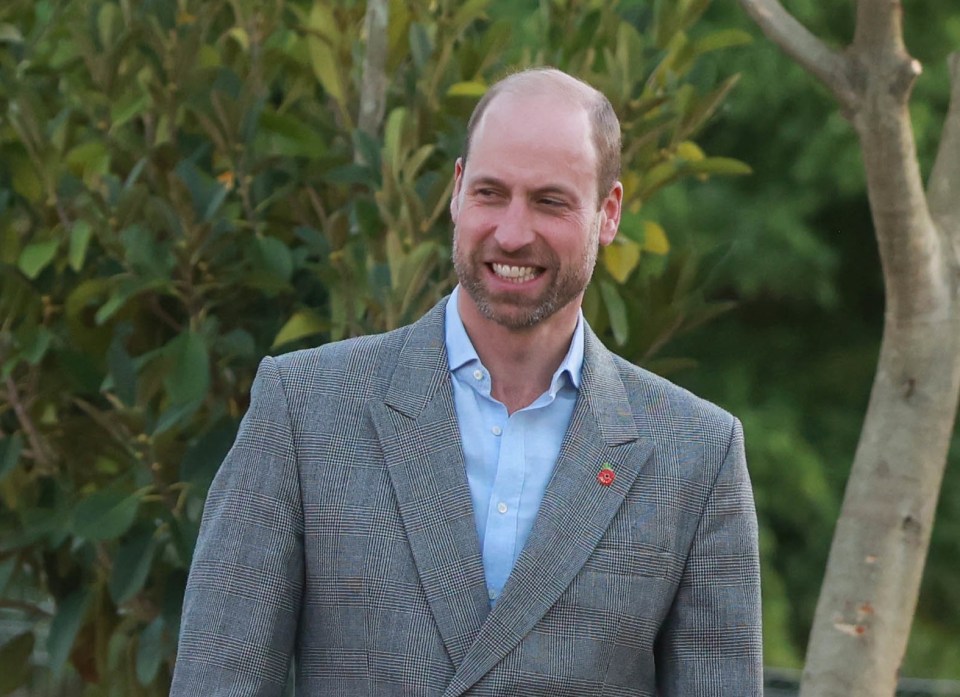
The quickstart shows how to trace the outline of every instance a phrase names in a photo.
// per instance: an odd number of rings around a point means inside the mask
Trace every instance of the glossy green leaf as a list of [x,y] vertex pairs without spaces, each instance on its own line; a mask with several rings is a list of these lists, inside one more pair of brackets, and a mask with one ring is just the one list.
[[384,152],[385,158],[394,173],[399,171],[401,159],[404,153],[403,134],[408,116],[407,110],[402,107],[397,107],[389,113],[386,122],[384,140]]
[[424,25],[418,22],[412,22],[409,28],[409,44],[414,63],[419,69],[427,64],[433,52],[434,48],[432,40],[428,31]]
[[122,329],[118,328],[107,352],[107,362],[114,390],[117,396],[123,403],[131,406],[135,404],[137,387],[137,375],[135,366],[125,347],[125,343],[132,330],[128,325]]
[[142,590],[151,569],[156,545],[153,534],[153,530],[148,527],[121,544],[114,557],[113,566],[108,585],[109,592],[113,602],[119,606],[131,599]]
[[7,166],[11,169],[13,187],[14,191],[29,201],[38,202],[43,196],[45,191],[43,182],[38,173],[37,169],[28,157],[15,153],[7,155]]
[[678,165],[676,161],[670,161],[662,162],[652,167],[647,173],[646,177],[643,182],[643,190],[645,195],[649,195],[666,184],[674,179],[678,176]]
[[89,223],[83,219],[75,223],[71,231],[69,245],[68,258],[68,262],[70,266],[74,271],[78,272],[82,270],[91,238],[93,230]]
[[641,254],[641,245],[626,237],[616,239],[612,244],[603,248],[603,260],[605,266],[615,280],[619,283],[624,283],[640,262]]
[[713,32],[695,41],[695,50],[699,53],[703,53],[735,47],[750,44],[753,40],[752,35],[745,31],[737,29],[727,29]]
[[256,244],[259,254],[259,260],[266,271],[282,281],[287,282],[292,277],[294,262],[290,250],[285,243],[274,237],[263,236],[256,239]]
[[306,337],[315,335],[328,329],[328,322],[318,314],[309,309],[300,309],[291,316],[277,334],[271,346],[272,350],[285,344],[297,341]]
[[163,649],[163,642],[164,622],[162,616],[157,616],[140,635],[137,649],[136,664],[136,672],[138,681],[143,685],[148,685],[153,681],[157,674],[164,656]]
[[666,255],[670,250],[670,245],[665,231],[661,225],[654,221],[644,221],[644,238],[643,251],[659,255]]
[[21,329],[18,337],[20,345],[20,357],[30,365],[37,365],[42,361],[51,345],[55,335],[45,326],[26,326]]
[[435,148],[432,144],[427,144],[422,146],[410,155],[404,164],[403,169],[403,178],[409,182],[414,182],[427,162],[430,157],[434,152]]
[[102,540],[115,538],[123,534],[133,525],[142,497],[139,493],[129,494],[114,488],[94,492],[78,503],[74,510],[72,518],[72,529],[77,536],[90,540]]
[[223,186],[207,172],[202,170],[193,162],[189,160],[183,160],[176,165],[175,170],[177,175],[186,186],[190,194],[196,214],[201,220],[209,220],[212,215],[223,200],[227,192]]
[[181,334],[166,346],[165,353],[169,363],[169,369],[164,380],[164,385],[173,405],[183,405],[195,402],[204,398],[208,391],[210,383],[210,374],[209,355],[205,338],[196,332],[188,331]]
[[95,320],[98,325],[104,324],[120,310],[130,297],[130,293],[118,288],[113,291],[107,300],[98,310],[95,316]]
[[17,43],[23,43],[23,37],[19,29],[14,25],[7,23],[0,23],[0,42]]
[[615,341],[621,345],[625,344],[629,333],[629,323],[626,305],[615,286],[605,281],[600,281],[600,291],[605,305]]
[[700,161],[687,163],[684,167],[684,171],[702,174],[743,175],[752,174],[752,168],[745,163],[732,158],[720,157],[708,157]]
[[123,19],[118,6],[109,2],[105,2],[100,7],[97,17],[97,23],[100,41],[103,49],[110,49],[114,44],[117,35],[122,29],[122,25]]
[[118,129],[133,119],[144,113],[150,104],[150,100],[146,95],[135,92],[125,96],[121,101],[113,105],[111,109],[111,131]]
[[478,98],[483,96],[489,87],[485,84],[477,81],[467,81],[465,82],[458,82],[451,85],[447,91],[447,96],[461,96],[474,97]]
[[677,133],[678,138],[688,138],[697,133],[712,117],[727,98],[730,93],[739,81],[740,75],[736,74],[725,80],[716,88],[698,100],[685,115],[681,127]]
[[121,311],[129,301],[141,293],[160,286],[165,283],[164,279],[151,278],[145,275],[131,275],[122,278],[115,286],[106,301],[96,312],[94,319],[97,325],[105,324]]
[[188,424],[191,418],[201,406],[202,402],[199,399],[194,401],[182,404],[178,404],[165,408],[152,428],[146,430],[156,437],[160,435],[172,428]]
[[[176,263],[170,249],[159,240],[157,234],[138,222],[127,227],[121,231],[120,238],[126,252],[126,260],[142,278],[133,280],[127,287],[135,287],[145,285],[150,280],[165,279]],[[207,205],[216,205],[216,192],[211,189],[211,198]]]
[[48,665],[53,675],[59,677],[62,673],[84,619],[90,600],[90,590],[86,588],[81,588],[60,602],[50,626],[47,642],[48,660]]
[[681,23],[681,4],[676,0],[654,0],[653,7],[653,34],[658,48],[664,49],[670,41],[676,34]]
[[66,162],[77,175],[83,178],[86,182],[91,183],[93,177],[101,176],[107,173],[109,169],[110,157],[108,149],[102,142],[94,140],[74,147],[66,156]]
[[216,352],[227,357],[237,357],[246,360],[251,360],[255,357],[256,349],[256,344],[254,339],[248,331],[237,328],[217,338]]
[[331,9],[322,3],[314,3],[308,18],[308,27],[317,34],[308,36],[307,41],[310,58],[310,63],[314,74],[326,93],[335,100],[342,110],[346,110],[346,94],[343,80],[340,71],[341,67],[331,43],[331,37],[336,34],[336,23]]
[[296,157],[318,158],[327,153],[327,144],[320,135],[317,128],[308,124],[293,114],[280,113],[265,109],[260,115],[259,124],[261,132],[271,136],[270,149],[274,154]]
[[15,432],[11,435],[0,438],[0,481],[2,481],[17,464],[23,447],[23,437],[19,432]]
[[46,241],[30,243],[22,250],[18,262],[18,267],[27,278],[34,280],[46,268],[55,257],[60,243],[55,240],[46,240]]

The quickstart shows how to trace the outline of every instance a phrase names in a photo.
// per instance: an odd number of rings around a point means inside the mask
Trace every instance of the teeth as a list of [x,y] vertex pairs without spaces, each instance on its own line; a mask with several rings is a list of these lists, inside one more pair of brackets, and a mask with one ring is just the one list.
[[515,266],[495,263],[491,265],[496,275],[504,279],[513,281],[519,283],[531,280],[537,275],[537,271],[535,267],[523,266]]

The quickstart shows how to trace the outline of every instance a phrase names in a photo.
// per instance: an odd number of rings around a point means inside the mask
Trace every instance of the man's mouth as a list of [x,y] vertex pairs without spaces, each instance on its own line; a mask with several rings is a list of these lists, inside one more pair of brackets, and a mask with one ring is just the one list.
[[516,283],[521,283],[529,281],[539,275],[541,271],[538,267],[530,266],[518,266],[495,263],[490,264],[495,275],[504,280]]

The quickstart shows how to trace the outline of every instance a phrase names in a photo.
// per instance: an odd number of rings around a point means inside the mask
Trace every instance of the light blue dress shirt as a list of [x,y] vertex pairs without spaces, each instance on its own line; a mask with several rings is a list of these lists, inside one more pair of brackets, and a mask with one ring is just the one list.
[[569,350],[552,377],[550,387],[530,405],[508,416],[506,406],[492,397],[490,373],[481,363],[458,312],[459,285],[453,292],[446,306],[445,341],[452,378],[455,405],[490,602],[494,605],[527,540],[552,473],[578,396],[583,358],[583,316],[579,316]]

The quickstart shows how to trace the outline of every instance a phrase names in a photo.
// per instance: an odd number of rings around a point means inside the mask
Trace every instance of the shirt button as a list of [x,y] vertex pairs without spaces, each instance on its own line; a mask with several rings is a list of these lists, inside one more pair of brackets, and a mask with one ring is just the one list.
[[497,598],[498,594],[496,590],[492,588],[488,588],[488,597],[490,600],[494,600]]
[[484,375],[482,370],[478,369],[476,369],[473,373],[473,377],[478,381],[483,379]]
[[502,502],[501,502],[497,504],[497,509],[499,513],[504,514],[508,511],[508,507],[506,503]]
[[491,431],[495,436],[499,436],[503,433],[501,427],[497,426],[493,426],[491,430]]

